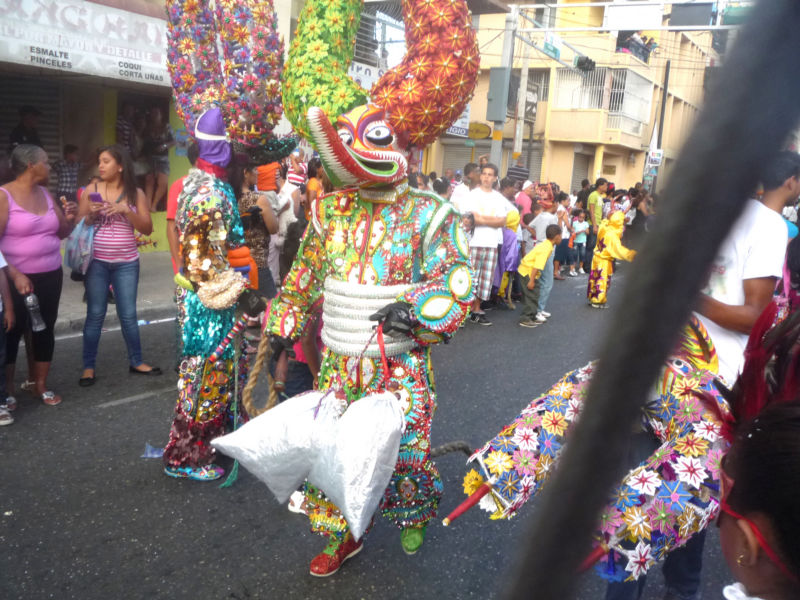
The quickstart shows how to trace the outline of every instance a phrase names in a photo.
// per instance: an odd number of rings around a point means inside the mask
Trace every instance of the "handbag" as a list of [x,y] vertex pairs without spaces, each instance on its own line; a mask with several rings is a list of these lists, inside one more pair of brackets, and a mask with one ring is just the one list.
[[93,245],[95,229],[95,225],[89,224],[84,217],[76,226],[68,237],[65,247],[64,260],[65,266],[82,274],[86,273],[93,257]]

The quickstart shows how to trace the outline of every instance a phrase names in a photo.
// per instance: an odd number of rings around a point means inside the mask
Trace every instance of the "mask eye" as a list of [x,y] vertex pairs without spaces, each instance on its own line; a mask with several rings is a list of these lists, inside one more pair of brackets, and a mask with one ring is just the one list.
[[389,126],[381,120],[367,126],[365,134],[366,139],[373,144],[379,146],[388,146],[392,144],[394,140],[393,132]]
[[340,140],[346,145],[350,146],[353,142],[353,137],[351,133],[348,129],[339,129],[338,133]]

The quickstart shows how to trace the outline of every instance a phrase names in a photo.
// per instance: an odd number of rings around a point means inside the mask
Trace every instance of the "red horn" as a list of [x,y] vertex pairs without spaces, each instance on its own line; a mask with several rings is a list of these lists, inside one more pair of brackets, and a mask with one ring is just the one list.
[[464,0],[402,0],[406,36],[407,52],[401,64],[384,74],[371,90],[371,100],[386,111],[390,122],[401,139],[410,146],[423,147],[434,141],[460,116],[472,96],[477,79],[479,66],[479,54],[475,32],[472,28],[470,13]]

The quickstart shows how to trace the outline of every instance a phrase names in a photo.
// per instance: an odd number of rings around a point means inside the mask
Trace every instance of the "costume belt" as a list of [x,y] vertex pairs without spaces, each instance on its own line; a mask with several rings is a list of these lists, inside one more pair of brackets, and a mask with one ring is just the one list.
[[[373,336],[375,321],[369,320],[370,316],[416,286],[407,284],[401,285],[381,286],[356,284],[327,277],[324,283],[323,324],[321,335],[323,343],[333,352],[347,356],[364,356],[372,358],[380,358],[380,351],[376,341],[367,344]],[[385,352],[387,356],[394,356],[407,352],[415,347],[416,343],[408,337],[384,334]]]

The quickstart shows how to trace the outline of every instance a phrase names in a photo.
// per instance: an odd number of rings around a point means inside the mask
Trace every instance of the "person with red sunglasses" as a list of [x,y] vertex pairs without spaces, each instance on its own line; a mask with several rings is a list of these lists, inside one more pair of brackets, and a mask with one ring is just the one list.
[[[735,578],[740,582],[724,588],[724,597],[729,600],[786,600],[800,598],[800,511],[797,506],[797,495],[800,488],[800,390],[796,386],[798,378],[795,371],[795,397],[791,403],[768,407],[757,417],[743,424],[738,430],[731,448],[722,464],[721,481],[721,509],[718,523],[723,554]],[[800,369],[796,355],[793,367]]]

